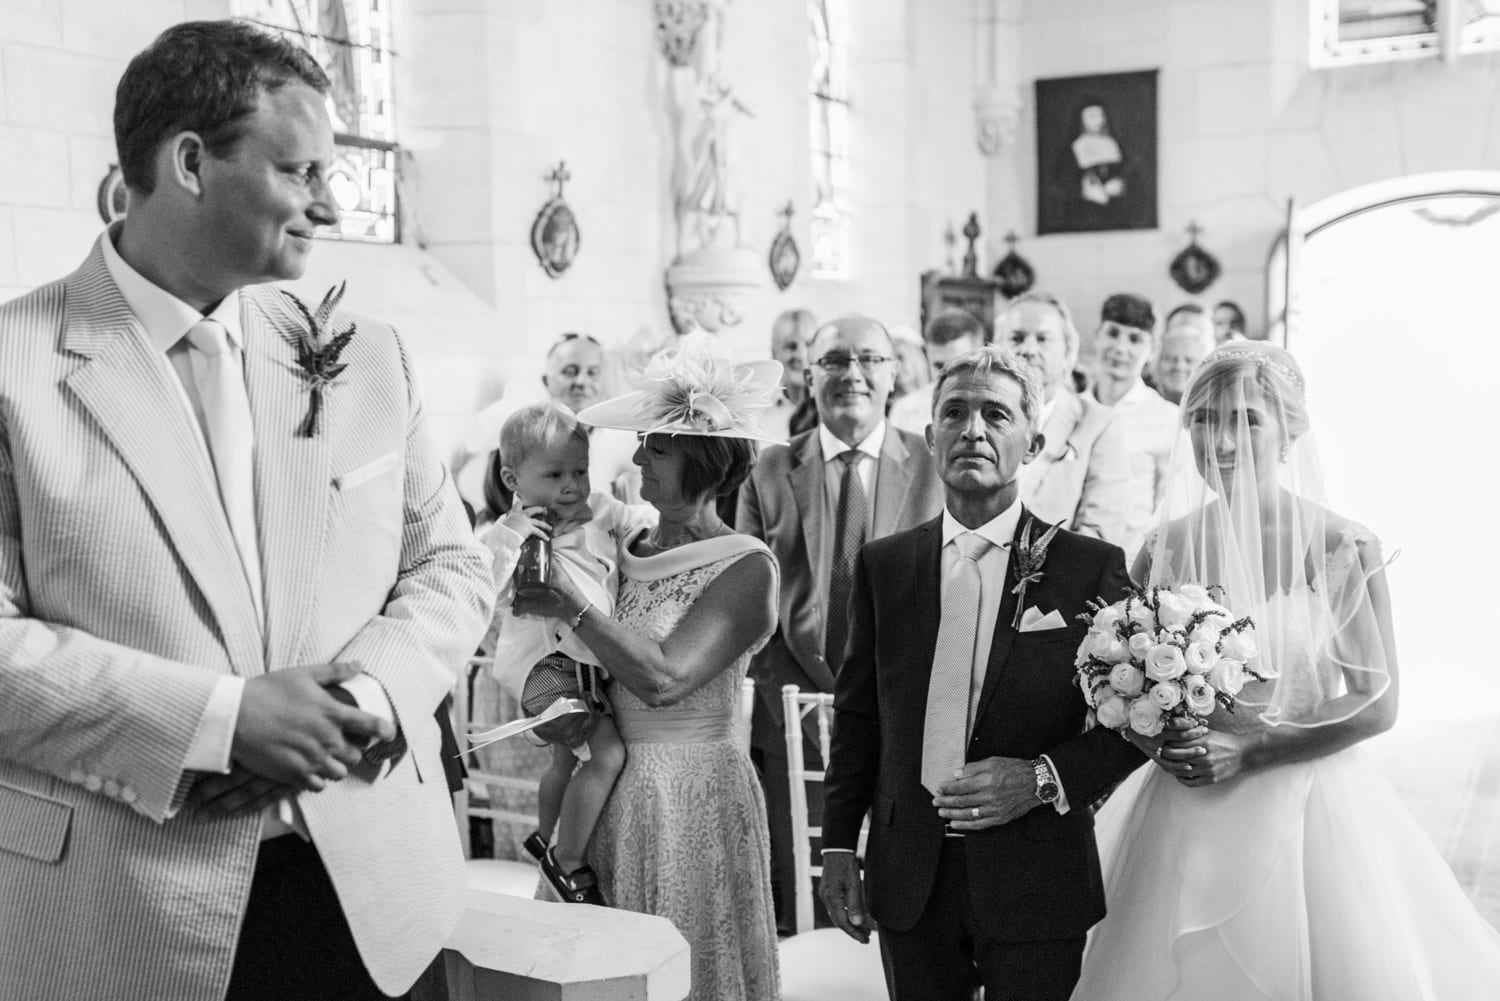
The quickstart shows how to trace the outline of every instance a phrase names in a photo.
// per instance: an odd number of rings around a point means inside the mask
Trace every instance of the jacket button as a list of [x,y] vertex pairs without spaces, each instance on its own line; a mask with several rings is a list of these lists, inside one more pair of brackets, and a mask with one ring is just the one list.
[[111,798],[118,798],[120,793],[120,788],[118,784],[114,779],[104,781],[102,789],[103,793]]
[[97,792],[101,791],[103,785],[103,781],[100,776],[91,774],[86,776],[83,784],[86,789],[91,792]]
[[127,785],[121,788],[120,793],[120,799],[127,804],[134,804],[138,798],[138,794],[134,788]]

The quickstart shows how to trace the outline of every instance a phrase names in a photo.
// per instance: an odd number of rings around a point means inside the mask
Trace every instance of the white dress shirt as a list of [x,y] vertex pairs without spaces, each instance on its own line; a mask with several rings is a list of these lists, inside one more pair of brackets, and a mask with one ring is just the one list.
[[1125,513],[1124,536],[1120,542],[1128,560],[1133,557],[1151,522],[1151,514],[1165,496],[1167,473],[1174,445],[1185,433],[1180,425],[1178,407],[1164,399],[1138,378],[1133,385],[1112,407],[1119,421],[1126,425],[1130,450],[1130,481]]
[[[987,522],[971,530],[962,525],[945,506],[942,518],[942,539],[940,579],[940,601],[946,600],[946,583],[959,557],[958,546],[953,542],[959,535],[971,531],[992,543],[977,560],[981,582],[981,594],[970,688],[966,745],[975,723],[980,697],[983,691],[994,634],[1006,587],[1011,543],[1015,537],[1023,508],[1018,498],[1005,510]],[[1060,795],[1054,805],[1059,813],[1067,813],[1068,805],[1059,780]],[[1043,756],[1057,778],[1057,771],[1049,756]]]

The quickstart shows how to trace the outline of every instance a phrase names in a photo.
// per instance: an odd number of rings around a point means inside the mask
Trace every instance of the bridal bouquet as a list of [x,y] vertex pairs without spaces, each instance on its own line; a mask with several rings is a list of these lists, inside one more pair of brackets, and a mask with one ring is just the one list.
[[1218,705],[1232,712],[1247,678],[1265,679],[1250,666],[1257,655],[1253,621],[1248,617],[1237,618],[1214,597],[1223,598],[1222,589],[1186,584],[1173,588],[1134,589],[1125,599],[1111,604],[1088,602],[1092,615],[1081,616],[1090,627],[1075,660],[1077,680],[1098,723],[1116,731],[1129,727],[1148,738],[1160,734],[1171,718],[1203,719]]

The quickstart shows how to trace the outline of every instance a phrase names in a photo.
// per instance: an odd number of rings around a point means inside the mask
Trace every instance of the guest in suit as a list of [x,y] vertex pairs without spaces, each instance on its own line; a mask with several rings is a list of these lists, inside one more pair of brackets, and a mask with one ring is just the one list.
[[1130,446],[1126,425],[1098,401],[1073,392],[1070,375],[1080,339],[1067,307],[1060,299],[1045,293],[1027,292],[1016,298],[996,323],[996,344],[1010,348],[1031,366],[1043,383],[1040,429],[1045,441],[1042,450],[1022,473],[1021,498],[1042,520],[1059,523],[1072,530],[1119,544],[1125,540],[1130,487]]
[[[952,362],[937,382],[933,422],[926,436],[944,486],[945,512],[921,526],[866,545],[857,563],[850,645],[836,687],[833,742],[827,775],[821,896],[835,924],[862,943],[877,925],[890,995],[900,1001],[967,999],[981,983],[988,1001],[1066,1001],[1077,977],[1087,929],[1104,915],[1102,882],[1089,804],[1145,759],[1132,745],[1100,727],[1085,732],[1087,706],[1073,679],[1073,658],[1086,630],[1077,620],[1089,598],[1118,599],[1128,580],[1120,548],[1048,525],[1019,501],[1019,470],[1042,452],[1040,382],[1032,369],[1005,351],[985,347]],[[872,816],[863,881],[855,851],[867,811]],[[1035,572],[1018,588],[1023,553]]]
[[[338,221],[326,174],[334,155],[324,75],[307,52],[241,21],[176,24],[130,62],[118,87],[114,127],[131,213],[104,233],[76,272],[0,308],[0,690],[0,996],[10,998],[376,998],[404,993],[434,958],[459,917],[466,883],[433,714],[483,630],[490,602],[486,553],[471,539],[458,498],[428,440],[406,350],[388,326],[338,313],[320,323],[266,282],[301,275],[317,228]],[[323,369],[336,361],[343,373],[315,393],[298,359],[313,334]]]
[[[919,437],[887,426],[884,407],[894,379],[892,342],[884,327],[869,317],[847,316],[826,323],[813,337],[807,381],[821,420],[817,428],[763,452],[739,496],[737,529],[765,541],[780,565],[781,577],[778,630],[751,665],[757,693],[752,719],[752,745],[762,762],[772,841],[773,871],[784,927],[790,922],[795,889],[781,687],[793,683],[805,691],[831,692],[848,635],[848,607],[854,556],[861,544],[929,519],[941,506],[940,489],[929,454]],[[808,729],[805,751],[809,762],[821,761],[815,730]]]

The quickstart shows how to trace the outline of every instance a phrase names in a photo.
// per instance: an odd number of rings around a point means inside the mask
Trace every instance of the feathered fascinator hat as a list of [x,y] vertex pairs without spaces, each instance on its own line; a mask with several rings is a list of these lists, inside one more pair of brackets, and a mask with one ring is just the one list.
[[772,406],[779,389],[783,366],[775,360],[736,364],[690,347],[663,350],[652,358],[636,381],[637,390],[586,408],[577,414],[578,420],[587,425],[653,434],[687,435],[744,439],[783,444],[760,427],[759,414]]

